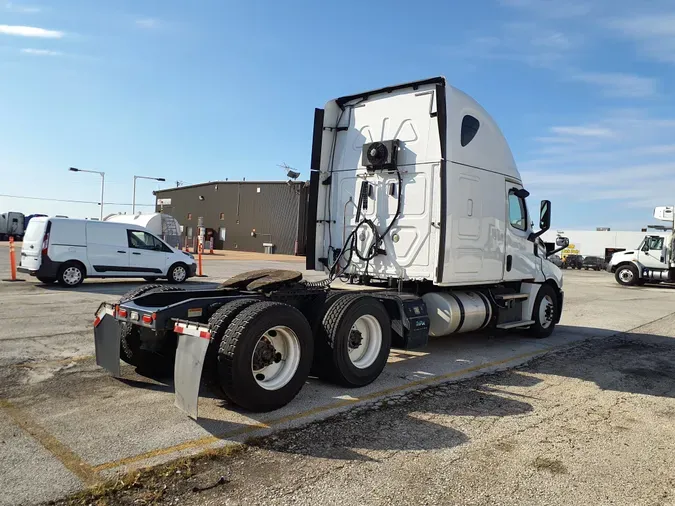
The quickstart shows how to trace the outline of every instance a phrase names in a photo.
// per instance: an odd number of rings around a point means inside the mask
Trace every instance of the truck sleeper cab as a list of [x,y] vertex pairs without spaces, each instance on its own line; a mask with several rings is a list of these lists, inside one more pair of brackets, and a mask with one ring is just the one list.
[[196,273],[196,263],[190,255],[172,248],[140,226],[96,221],[61,218],[35,217],[29,222],[22,246],[19,271],[34,276],[40,281],[47,284],[58,282],[65,287],[76,287],[87,277],[96,278],[121,277],[141,277],[151,280],[166,278],[173,283],[181,283]]
[[[309,374],[344,386],[359,387],[375,381],[385,366],[391,345],[409,349],[426,345],[429,337],[487,329],[525,328],[534,337],[549,337],[559,320],[563,306],[562,271],[545,258],[563,249],[570,242],[561,237],[556,245],[542,243],[541,234],[550,227],[551,202],[541,202],[538,231],[533,229],[525,189],[508,146],[495,122],[473,99],[452,87],[441,77],[338,98],[315,111],[311,163],[307,268],[327,273],[325,282],[304,282],[299,272],[267,270],[247,272],[227,280],[219,289],[169,292],[152,284],[126,295],[117,305],[101,304],[95,322],[97,363],[119,376],[119,359],[143,369],[159,365],[174,375],[177,406],[196,418],[199,386],[202,375],[219,385],[228,401],[255,412],[277,409],[294,399]],[[337,280],[360,286],[347,290]]]

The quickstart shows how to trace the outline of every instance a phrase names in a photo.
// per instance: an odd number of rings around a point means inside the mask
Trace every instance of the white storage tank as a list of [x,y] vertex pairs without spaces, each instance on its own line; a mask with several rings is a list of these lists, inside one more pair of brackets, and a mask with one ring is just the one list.
[[139,214],[133,215],[129,214],[115,214],[107,216],[104,220],[109,222],[133,224],[143,227],[153,234],[161,238],[174,247],[180,247],[180,226],[177,220],[168,214],[160,213]]

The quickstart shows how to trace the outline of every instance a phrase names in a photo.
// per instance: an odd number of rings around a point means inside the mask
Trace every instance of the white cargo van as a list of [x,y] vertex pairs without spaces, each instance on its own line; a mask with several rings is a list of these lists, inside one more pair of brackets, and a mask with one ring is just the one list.
[[174,249],[142,227],[128,224],[57,218],[39,217],[30,221],[24,237],[19,272],[27,273],[44,283],[58,282],[67,287],[77,286],[87,277],[105,278],[112,277],[142,277],[149,281],[164,277],[175,283],[181,283],[196,273],[196,264],[191,254]]

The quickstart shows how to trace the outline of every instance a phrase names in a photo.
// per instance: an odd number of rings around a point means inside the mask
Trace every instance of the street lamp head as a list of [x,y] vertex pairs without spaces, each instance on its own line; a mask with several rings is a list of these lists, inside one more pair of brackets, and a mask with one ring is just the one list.
[[70,166],[69,171],[78,172],[81,170],[73,167],[71,167]]
[[156,180],[161,182],[165,182],[166,181],[165,178],[157,178]]

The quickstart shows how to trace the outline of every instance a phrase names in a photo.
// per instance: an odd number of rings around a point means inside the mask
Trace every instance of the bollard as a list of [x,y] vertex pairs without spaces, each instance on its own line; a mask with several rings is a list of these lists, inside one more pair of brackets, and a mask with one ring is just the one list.
[[9,245],[10,267],[10,279],[5,279],[1,281],[15,282],[20,281],[25,281],[22,279],[17,279],[16,274],[17,270],[16,265],[16,260],[14,242],[14,238],[10,236],[9,241]]
[[210,239],[210,244],[209,249],[210,249],[209,253],[212,254],[214,253],[213,249],[214,243],[214,239],[212,236]]
[[202,257],[203,245],[200,244],[198,247],[198,275],[199,277],[203,277],[202,266]]
[[16,263],[14,247],[14,238],[10,235],[9,242],[10,267],[11,275],[11,280],[16,282]]

